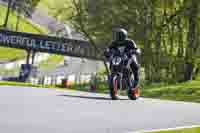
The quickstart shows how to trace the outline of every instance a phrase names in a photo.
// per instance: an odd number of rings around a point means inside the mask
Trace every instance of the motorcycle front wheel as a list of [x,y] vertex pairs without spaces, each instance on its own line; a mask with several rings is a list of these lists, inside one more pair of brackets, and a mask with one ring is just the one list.
[[110,93],[111,99],[114,100],[118,100],[119,99],[118,95],[118,91],[120,88],[120,81],[117,75],[114,75],[111,79]]

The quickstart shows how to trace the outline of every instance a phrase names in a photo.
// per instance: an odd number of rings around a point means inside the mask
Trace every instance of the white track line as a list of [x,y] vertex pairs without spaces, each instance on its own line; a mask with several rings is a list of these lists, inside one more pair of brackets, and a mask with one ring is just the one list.
[[196,128],[200,128],[200,125],[194,125],[192,126],[186,126],[171,128],[162,129],[148,130],[144,130],[132,132],[128,132],[131,133],[147,133],[154,132],[165,131],[176,130],[183,129]]

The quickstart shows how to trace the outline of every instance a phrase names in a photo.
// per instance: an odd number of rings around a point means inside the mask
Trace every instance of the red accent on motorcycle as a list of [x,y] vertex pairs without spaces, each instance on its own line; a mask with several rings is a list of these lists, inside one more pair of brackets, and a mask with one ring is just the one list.
[[132,96],[133,95],[137,97],[141,96],[140,95],[140,93],[139,88],[135,88],[132,92]]

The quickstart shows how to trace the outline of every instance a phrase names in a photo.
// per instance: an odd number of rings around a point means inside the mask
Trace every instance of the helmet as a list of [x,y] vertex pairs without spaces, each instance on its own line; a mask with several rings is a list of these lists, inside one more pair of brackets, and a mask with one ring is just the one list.
[[127,34],[128,34],[126,30],[122,28],[116,28],[118,29],[114,29],[113,32],[113,40],[116,41],[123,41],[127,39]]

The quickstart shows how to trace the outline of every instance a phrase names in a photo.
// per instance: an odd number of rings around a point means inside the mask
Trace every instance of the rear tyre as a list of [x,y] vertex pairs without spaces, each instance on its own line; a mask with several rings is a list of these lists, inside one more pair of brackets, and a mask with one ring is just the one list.
[[138,88],[128,90],[128,96],[130,100],[137,100],[139,98],[140,94],[139,88],[137,87]]
[[118,100],[119,99],[118,94],[119,86],[119,82],[117,76],[114,76],[111,81],[112,81],[110,89],[110,95],[112,100]]

